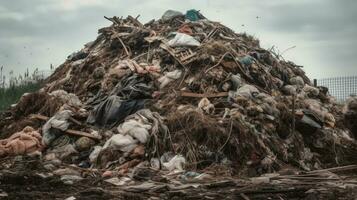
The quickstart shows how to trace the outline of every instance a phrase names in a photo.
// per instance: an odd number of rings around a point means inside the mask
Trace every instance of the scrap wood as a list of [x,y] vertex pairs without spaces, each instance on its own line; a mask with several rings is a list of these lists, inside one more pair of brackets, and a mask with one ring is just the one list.
[[193,51],[189,49],[184,51],[176,51],[176,50],[172,48],[168,45],[166,40],[162,40],[162,42],[160,45],[161,48],[165,50],[172,56],[180,63],[180,65],[184,66],[194,61],[196,57],[197,53],[195,52],[191,52]]
[[209,94],[201,94],[189,92],[181,91],[177,91],[178,94],[183,97],[187,97],[202,98],[211,98],[220,97],[224,97],[228,96],[228,92],[224,92]]
[[[67,130],[63,132],[65,132],[65,133],[76,136],[82,136],[97,140],[100,140],[101,138],[97,136],[93,135],[92,134],[81,131],[74,130],[70,129]],[[30,118],[35,119],[44,120],[42,121],[46,121],[50,118],[49,117],[38,114],[32,114],[30,117]]]
[[338,172],[342,171],[353,170],[357,169],[357,165],[348,165],[346,166],[336,167],[323,169],[319,170],[317,170],[311,171],[306,173],[308,174],[312,174],[316,173],[329,171],[332,172]]
[[92,135],[92,134],[80,131],[69,129],[64,132],[66,133],[77,136],[82,136],[87,137],[93,139],[100,140],[101,138],[97,136]]
[[141,16],[139,15],[135,18],[130,15],[126,18],[130,20],[131,20],[132,23],[137,26],[141,28],[145,28],[144,27],[142,23],[138,21],[138,18]]
[[246,195],[244,193],[240,193],[240,196],[245,200],[250,200],[250,198]]
[[31,114],[30,117],[32,119],[38,119],[44,121],[50,120],[49,119],[49,117],[43,115],[37,114]]

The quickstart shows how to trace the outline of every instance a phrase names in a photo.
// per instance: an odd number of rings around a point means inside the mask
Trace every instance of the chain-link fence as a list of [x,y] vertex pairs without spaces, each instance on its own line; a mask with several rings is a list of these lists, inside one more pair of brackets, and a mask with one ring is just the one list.
[[329,93],[333,96],[339,101],[345,101],[349,96],[353,95],[357,95],[357,76],[352,76],[348,77],[340,77],[330,78],[318,79],[317,81],[317,85],[320,86],[324,86],[328,88],[329,89]]

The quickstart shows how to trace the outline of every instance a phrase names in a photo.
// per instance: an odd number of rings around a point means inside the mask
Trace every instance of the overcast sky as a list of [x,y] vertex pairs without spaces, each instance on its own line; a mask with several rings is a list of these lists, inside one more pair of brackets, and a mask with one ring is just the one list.
[[129,15],[136,16],[140,14],[139,21],[146,22],[154,18],[158,19],[168,8],[184,12],[189,9],[194,8],[198,10],[210,20],[218,21],[238,32],[245,32],[259,38],[263,47],[268,48],[275,45],[281,52],[293,46],[297,47],[284,53],[283,57],[296,63],[302,65],[310,78],[321,78],[341,76],[357,75],[357,11],[357,0],[234,0],[129,0],[125,1],[117,0],[0,0],[0,65],[3,65],[7,72],[14,69],[15,73],[24,73],[27,67],[31,69],[37,68],[48,70],[51,63],[56,66],[62,63],[69,54],[82,48],[84,44],[95,39],[99,28],[111,24],[103,16],[125,16]]

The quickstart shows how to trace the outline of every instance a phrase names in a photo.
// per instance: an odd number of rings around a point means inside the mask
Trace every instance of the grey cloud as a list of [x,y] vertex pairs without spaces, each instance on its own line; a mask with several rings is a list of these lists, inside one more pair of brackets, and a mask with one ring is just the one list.
[[[109,24],[102,16],[112,16],[141,15],[140,19],[143,23],[154,18],[159,18],[166,9],[174,9],[182,11],[192,8],[198,9],[210,19],[221,22],[239,32],[246,32],[259,37],[264,48],[274,45],[283,50],[293,45],[298,47],[286,53],[286,58],[304,66],[311,78],[338,75],[344,75],[341,69],[351,74],[357,75],[357,70],[353,67],[357,60],[355,47],[357,43],[355,36],[357,32],[355,24],[357,1],[353,0],[317,0],[313,1],[307,0],[273,0],[269,1],[253,0],[227,0],[223,1],[203,0],[198,1],[188,0],[177,1],[173,0],[157,0],[149,1],[135,0],[129,1],[107,0],[71,0],[72,6],[68,8],[64,7],[63,0],[20,0],[14,1],[0,0],[0,64],[19,72],[23,72],[26,67],[31,66],[47,69],[50,63],[57,65],[63,62],[67,55],[81,48],[83,44],[95,39],[98,29]],[[82,2],[98,2],[93,4],[84,3]]]

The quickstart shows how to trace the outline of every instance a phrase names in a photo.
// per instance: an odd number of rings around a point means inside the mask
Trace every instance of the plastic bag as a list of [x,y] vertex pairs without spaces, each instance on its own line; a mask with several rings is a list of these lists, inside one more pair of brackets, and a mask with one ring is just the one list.
[[56,134],[50,129],[53,128],[58,129],[62,131],[66,131],[68,129],[69,125],[68,119],[73,115],[72,111],[68,110],[64,110],[56,113],[53,117],[48,120],[42,128],[43,135],[42,142],[46,145],[50,145],[51,142],[57,137]]
[[149,132],[152,127],[150,124],[145,124],[139,121],[137,121],[133,119],[132,119],[125,122],[118,127],[118,132],[121,134],[125,135],[127,134],[138,140],[141,143],[145,144],[147,141],[149,136]]
[[174,80],[175,80],[181,77],[182,73],[182,71],[180,70],[175,70],[170,72],[169,72],[165,74],[166,75],[161,77],[157,80],[161,83],[160,85],[160,89],[164,88],[167,85]]
[[172,39],[168,41],[169,46],[173,47],[186,46],[200,46],[200,41],[199,43],[196,39],[189,35],[182,33],[176,33],[175,37]]
[[114,150],[119,150],[123,152],[129,152],[133,150],[137,145],[137,141],[134,139],[129,135],[115,134],[117,135],[113,135],[109,140],[107,140],[103,147],[103,149],[111,148]]
[[183,16],[183,13],[179,12],[180,11],[171,10],[167,10],[163,15],[161,18],[162,20],[166,21],[178,16]]
[[239,96],[244,97],[250,99],[252,99],[254,96],[259,94],[259,91],[255,86],[246,84],[241,87],[236,91],[230,91],[229,93],[229,97],[231,98],[235,98]]

